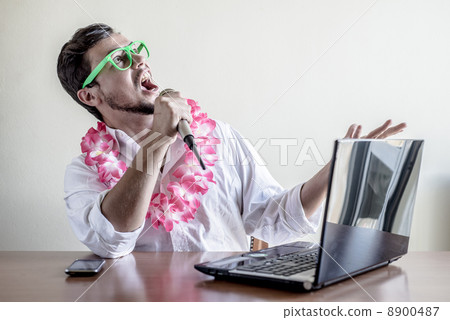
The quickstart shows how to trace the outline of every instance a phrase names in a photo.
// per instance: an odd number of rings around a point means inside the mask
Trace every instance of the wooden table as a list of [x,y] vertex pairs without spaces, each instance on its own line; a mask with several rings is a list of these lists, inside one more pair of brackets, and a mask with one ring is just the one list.
[[450,301],[450,252],[412,252],[391,265],[356,277],[314,292],[299,293],[214,280],[214,278],[203,274],[192,268],[195,263],[224,257],[233,254],[229,252],[189,253],[137,252],[118,259],[108,259],[101,273],[95,277],[72,278],[65,275],[64,270],[75,258],[94,258],[95,256],[87,252],[0,252],[0,301],[234,301],[334,301],[406,301]]

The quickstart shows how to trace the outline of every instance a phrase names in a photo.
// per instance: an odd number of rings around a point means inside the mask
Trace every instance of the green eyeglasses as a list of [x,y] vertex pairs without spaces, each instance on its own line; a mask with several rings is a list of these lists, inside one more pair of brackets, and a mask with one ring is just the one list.
[[133,62],[132,54],[141,54],[142,49],[145,49],[144,53],[147,60],[149,57],[149,52],[147,47],[144,42],[140,41],[134,41],[128,46],[116,49],[109,53],[96,67],[90,74],[84,82],[82,87],[83,89],[92,82],[108,62],[109,62],[117,69],[122,71],[130,68]]

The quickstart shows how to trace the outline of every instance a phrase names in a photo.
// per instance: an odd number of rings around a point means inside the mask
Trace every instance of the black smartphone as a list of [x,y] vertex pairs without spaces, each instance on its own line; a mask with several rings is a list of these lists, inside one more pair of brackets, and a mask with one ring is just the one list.
[[76,259],[70,266],[65,269],[65,273],[71,276],[91,276],[95,275],[101,270],[103,265],[104,265],[105,261],[104,259]]

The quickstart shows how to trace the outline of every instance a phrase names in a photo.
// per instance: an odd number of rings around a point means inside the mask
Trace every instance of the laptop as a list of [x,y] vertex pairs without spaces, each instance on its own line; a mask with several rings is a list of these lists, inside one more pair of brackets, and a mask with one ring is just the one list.
[[423,148],[424,140],[379,140],[365,139],[358,140],[342,139],[335,141],[327,195],[321,229],[320,242],[299,241],[233,256],[215,261],[201,263],[194,266],[197,270],[220,279],[292,290],[315,290],[357,275],[389,264],[407,253],[411,228],[413,212]]

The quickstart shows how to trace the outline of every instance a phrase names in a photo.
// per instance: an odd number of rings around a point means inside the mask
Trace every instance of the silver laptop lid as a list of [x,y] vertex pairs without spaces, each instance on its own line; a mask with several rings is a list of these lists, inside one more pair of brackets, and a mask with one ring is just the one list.
[[334,154],[334,159],[331,171],[321,243],[322,247],[319,256],[319,266],[317,270],[315,284],[319,287],[377,267],[399,258],[407,252],[423,146],[423,140],[345,140],[336,140]]

